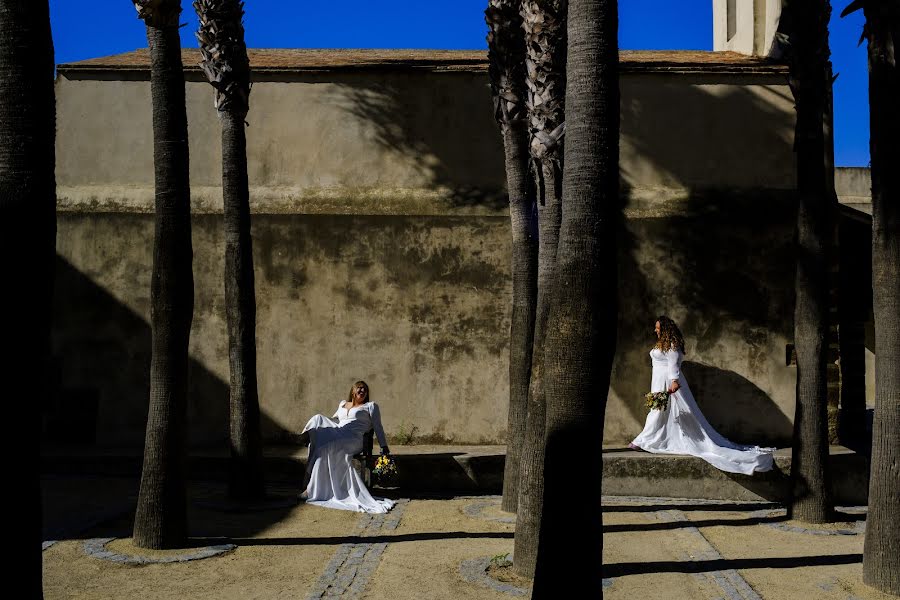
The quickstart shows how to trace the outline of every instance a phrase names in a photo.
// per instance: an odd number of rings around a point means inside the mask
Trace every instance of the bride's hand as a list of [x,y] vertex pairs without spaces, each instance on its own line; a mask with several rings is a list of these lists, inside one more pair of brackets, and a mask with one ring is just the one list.
[[678,382],[677,381],[673,381],[668,391],[669,391],[670,394],[675,393],[680,387]]

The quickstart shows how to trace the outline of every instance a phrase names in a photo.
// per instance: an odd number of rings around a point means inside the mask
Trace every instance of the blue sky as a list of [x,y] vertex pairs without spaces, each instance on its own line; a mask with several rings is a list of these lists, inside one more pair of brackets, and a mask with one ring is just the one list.
[[[245,26],[247,42],[250,47],[482,49],[486,47],[483,13],[487,0],[332,0],[327,2],[306,0],[245,0]],[[840,166],[865,166],[869,163],[866,58],[865,44],[857,48],[862,22],[861,11],[844,19],[837,17],[849,0],[834,0],[834,13],[831,23],[831,46],[834,71],[840,75],[835,85],[835,113],[836,163]],[[85,10],[84,3],[71,0],[50,0],[51,14],[57,64],[132,50],[146,45],[144,29],[130,0],[92,0],[90,10]],[[620,0],[620,47],[624,49],[691,49],[710,50],[712,46],[712,0]],[[196,17],[188,0],[182,0],[183,8],[182,45],[195,47]]]

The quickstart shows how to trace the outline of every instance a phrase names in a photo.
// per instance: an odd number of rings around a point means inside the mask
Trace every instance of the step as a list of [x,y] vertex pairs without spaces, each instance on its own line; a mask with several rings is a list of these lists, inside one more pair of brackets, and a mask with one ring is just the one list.
[[[751,501],[763,500],[781,502],[789,497],[790,449],[779,449],[775,455],[776,468],[769,472],[748,476],[721,472],[697,457],[653,454],[610,445],[602,450],[603,495],[639,496]],[[398,467],[397,493],[410,495],[425,494],[496,494],[501,492],[505,453],[505,446],[423,446],[394,446],[391,450]],[[44,448],[41,471],[48,475],[69,475],[82,474],[130,477],[139,477],[142,458],[139,450],[129,449],[70,447]],[[834,499],[837,505],[861,505],[866,503],[868,487],[868,463],[866,458],[842,446],[831,446],[830,457]],[[306,459],[306,449],[293,446],[273,446],[265,449],[264,464],[267,479],[282,484],[301,481]],[[221,449],[191,450],[188,461],[189,477],[196,480],[223,480],[227,479],[228,453]]]

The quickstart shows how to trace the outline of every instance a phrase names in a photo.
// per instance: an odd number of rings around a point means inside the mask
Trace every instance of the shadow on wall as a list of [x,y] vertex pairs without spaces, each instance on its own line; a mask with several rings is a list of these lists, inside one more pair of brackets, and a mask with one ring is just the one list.
[[[456,208],[479,207],[501,210],[507,207],[502,144],[499,130],[492,116],[491,93],[483,74],[461,73],[416,74],[412,77],[402,74],[384,74],[379,78],[339,80],[346,111],[374,129],[374,141],[384,148],[400,155],[414,164],[433,189],[443,189],[448,192],[451,204]],[[483,93],[460,94],[460,90],[478,90]],[[460,86],[460,79],[467,80],[465,88]],[[422,85],[422,78],[429,78],[428,85]],[[474,139],[466,136],[472,133],[478,134]]]
[[683,370],[702,413],[716,430],[730,440],[749,445],[759,444],[759,440],[778,446],[790,446],[792,434],[792,423],[773,403],[766,393],[750,381],[734,372],[685,360]]
[[[782,354],[773,355],[774,336],[791,340],[794,285],[793,232],[796,206],[792,191],[754,190],[752,174],[735,176],[732,188],[699,187],[698,182],[722,182],[720,158],[734,165],[755,160],[754,152],[793,159],[790,136],[780,136],[793,126],[790,114],[776,110],[761,98],[740,89],[714,96],[698,86],[679,85],[677,108],[671,105],[672,90],[662,86],[660,96],[637,95],[622,103],[622,144],[636,153],[635,169],[652,169],[658,178],[684,188],[684,193],[672,198],[655,198],[627,183],[641,174],[629,172],[625,163],[621,172],[622,208],[632,214],[621,223],[618,256],[620,272],[618,345],[611,386],[634,420],[634,432],[607,431],[607,444],[638,434],[646,416],[643,395],[648,391],[651,369],[648,354],[656,340],[652,325],[659,314],[668,314],[678,322],[688,342],[688,359],[697,355],[706,365],[691,361],[684,370],[701,408],[714,426],[727,437],[756,444],[780,445],[791,438],[791,422],[759,386],[771,378],[789,378]],[[742,133],[762,124],[778,133],[772,141],[788,146],[773,149],[759,146],[761,139],[744,140],[711,130],[730,126]],[[699,135],[721,140],[734,139],[733,147],[723,148],[702,144],[684,145]],[[720,367],[739,365],[756,383],[731,370]]]
[[[44,413],[44,439],[51,444],[91,444],[128,447],[143,446],[149,400],[149,377],[151,346],[151,330],[147,321],[115,298],[63,258],[57,255],[54,300],[52,343],[53,353],[53,380]],[[189,368],[189,443],[193,446],[220,446],[227,449],[229,408],[229,385],[191,358]],[[263,414],[262,425],[264,431],[277,431],[282,429]]]

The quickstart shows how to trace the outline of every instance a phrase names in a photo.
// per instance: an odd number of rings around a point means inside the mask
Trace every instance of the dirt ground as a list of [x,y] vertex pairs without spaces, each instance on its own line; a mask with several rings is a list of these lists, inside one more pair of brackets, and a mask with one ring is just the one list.
[[[91,600],[147,600],[181,598],[228,600],[320,597],[326,593],[373,600],[466,599],[485,600],[527,595],[528,590],[505,584],[484,573],[490,559],[512,553],[514,526],[510,515],[500,511],[498,497],[415,499],[402,503],[388,515],[376,517],[303,505],[250,514],[221,512],[193,504],[189,513],[194,544],[230,542],[238,547],[226,554],[193,562],[128,566],[88,556],[84,548],[87,538],[115,537],[106,549],[125,554],[137,552],[129,542],[134,482],[93,480],[91,487],[63,479],[44,482],[49,524],[47,539],[60,539],[43,551],[45,598]],[[835,527],[800,532],[779,525],[797,526],[771,505],[719,503],[612,497],[603,499],[605,599],[667,600],[677,598],[891,600],[861,584],[862,535],[834,535]],[[118,508],[119,515],[103,521],[97,507]],[[88,528],[73,535],[80,515]],[[855,515],[844,526],[853,528],[863,516]]]

